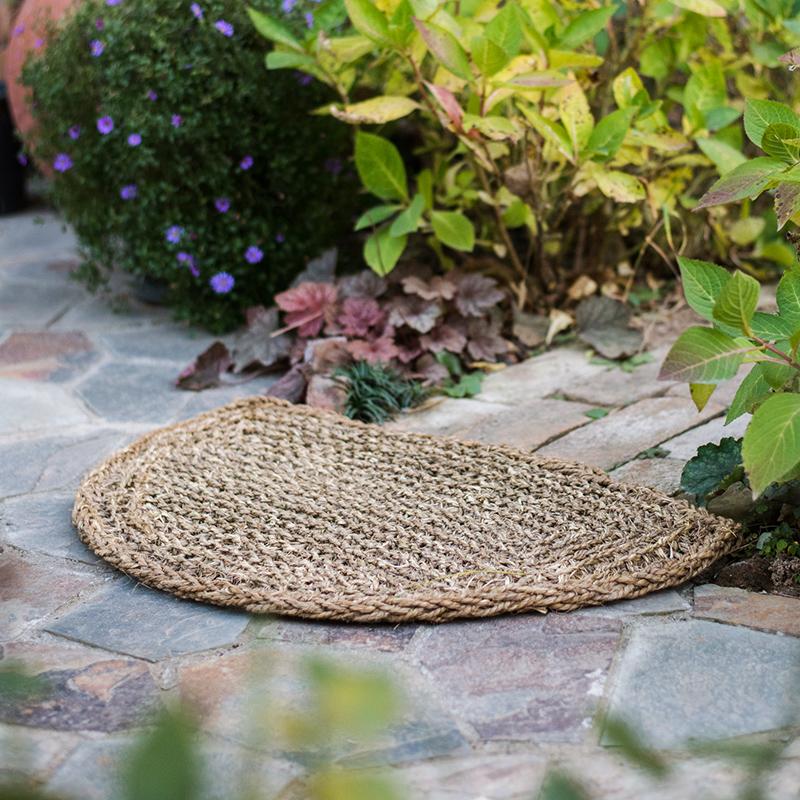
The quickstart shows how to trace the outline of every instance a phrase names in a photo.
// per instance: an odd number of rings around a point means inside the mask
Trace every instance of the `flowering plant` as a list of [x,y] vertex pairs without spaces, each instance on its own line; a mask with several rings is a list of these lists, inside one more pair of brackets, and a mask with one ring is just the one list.
[[[49,32],[49,45],[26,63],[24,82],[32,88],[38,130],[28,146],[39,161],[52,169],[54,200],[79,237],[85,256],[80,276],[97,286],[113,266],[165,282],[177,313],[219,331],[236,326],[247,307],[270,300],[312,257],[349,227],[349,178],[341,168],[350,138],[334,121],[307,114],[329,97],[329,90],[298,72],[262,77],[265,44],[253,29],[242,4],[233,0],[85,0],[63,24]],[[286,24],[307,24],[299,8],[318,8],[311,0],[294,3]],[[281,14],[285,1],[263,0],[260,7]]]

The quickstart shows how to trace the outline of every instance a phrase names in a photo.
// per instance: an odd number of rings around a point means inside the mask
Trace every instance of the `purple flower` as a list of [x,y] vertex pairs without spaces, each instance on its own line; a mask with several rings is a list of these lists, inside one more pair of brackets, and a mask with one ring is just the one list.
[[22,166],[27,166],[28,162],[28,159],[26,155],[22,152],[21,152],[17,154],[17,159],[18,163]]
[[253,166],[254,160],[251,155],[247,155],[243,157],[239,165],[242,170],[249,170]]
[[130,184],[122,187],[120,191],[120,197],[124,200],[136,199],[138,192],[138,188],[136,184]]
[[184,233],[184,228],[180,226],[174,225],[168,228],[165,235],[167,241],[174,244],[179,243]]
[[263,251],[255,245],[251,245],[247,250],[245,254],[245,259],[251,264],[256,264],[260,262],[263,258]]
[[37,37],[34,42],[34,47],[35,49],[39,49],[43,46],[44,42],[43,38]]
[[171,123],[174,128],[179,128],[182,124],[183,121],[181,115],[177,114],[173,114],[171,118]]
[[225,294],[229,292],[233,289],[235,282],[233,276],[226,272],[221,272],[213,275],[209,282],[213,291],[218,294]]
[[284,13],[290,13],[294,8],[296,4],[297,0],[282,0],[281,7]]
[[105,46],[103,42],[99,40],[95,39],[90,42],[90,51],[92,56],[97,57],[101,56],[105,50]]
[[194,2],[190,6],[193,16],[197,19],[203,19],[203,11],[198,3]]
[[158,94],[154,91],[151,88],[147,93],[147,97],[151,102],[155,102],[158,98]]
[[226,197],[220,197],[215,199],[214,203],[217,211],[221,213],[225,213],[229,210],[231,205],[230,200]]
[[232,24],[224,20],[221,19],[215,22],[214,27],[221,33],[227,37],[232,37],[234,33],[234,28]]
[[73,140],[77,140],[80,136],[81,130],[80,126],[74,125],[69,128],[68,133],[69,137]]
[[184,251],[181,251],[176,254],[176,258],[179,263],[190,263],[192,260],[192,256],[188,253]]
[[97,128],[99,132],[103,135],[111,133],[114,129],[114,123],[113,119],[109,116],[103,116],[97,120]]
[[123,0],[106,0],[106,5],[111,7],[119,5],[122,1]]
[[283,233],[278,233],[275,237],[275,241],[280,244],[285,242],[285,237]]
[[13,31],[13,35],[15,38],[21,36],[25,31],[25,26],[21,24],[15,27]]
[[102,31],[104,28],[104,22],[103,18],[97,18],[95,22],[95,26],[98,31]]
[[304,16],[306,24],[309,29],[313,27],[314,23],[314,15],[310,12],[306,12]]
[[195,262],[193,258],[189,265],[189,269],[192,275],[196,278],[200,276],[200,271]]
[[59,153],[55,158],[53,162],[53,169],[59,172],[63,173],[72,168],[73,164],[71,157],[65,153]]
[[129,146],[134,147],[138,147],[142,141],[142,136],[138,133],[131,133],[127,139]]
[[306,73],[297,73],[297,79],[299,84],[303,86],[309,86],[313,80],[313,76]]

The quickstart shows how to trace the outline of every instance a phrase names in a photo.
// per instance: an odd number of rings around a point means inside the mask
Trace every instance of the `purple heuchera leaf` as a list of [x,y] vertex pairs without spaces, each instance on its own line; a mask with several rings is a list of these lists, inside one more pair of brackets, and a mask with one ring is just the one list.
[[364,270],[356,274],[344,277],[339,282],[339,294],[343,297],[378,298],[385,293],[387,288],[387,282],[371,270]]
[[500,334],[500,322],[493,320],[483,319],[471,319],[468,324],[467,333],[468,338],[467,351],[473,359],[484,361],[495,361],[498,355],[508,352],[508,342]]
[[436,353],[446,350],[455,353],[461,353],[464,349],[467,343],[466,335],[456,327],[446,324],[442,324],[434,328],[431,332],[420,337],[420,344],[425,350]]
[[288,329],[297,328],[298,335],[305,338],[316,336],[322,328],[324,323],[332,316],[337,298],[337,287],[331,284],[305,282],[294,288],[287,290],[275,296],[275,301],[279,308],[285,312],[285,321]]
[[354,359],[366,361],[370,363],[387,363],[400,356],[400,351],[390,336],[383,336],[376,339],[368,340],[357,339],[349,342],[347,348]]
[[472,317],[480,317],[503,300],[505,295],[498,287],[496,281],[477,273],[471,273],[462,276],[458,279],[457,292],[455,299],[455,306],[463,316]]
[[433,329],[441,313],[441,307],[437,304],[412,295],[399,297],[392,300],[389,321],[394,326],[406,325],[420,333],[427,333]]
[[367,337],[372,329],[380,327],[385,320],[385,314],[375,299],[360,297],[349,297],[344,300],[341,311],[337,318],[337,322],[345,335],[356,337]]
[[436,276],[427,281],[416,275],[410,275],[403,278],[401,282],[405,292],[409,294],[414,294],[426,300],[451,300],[455,296],[457,289],[456,283],[450,276]]

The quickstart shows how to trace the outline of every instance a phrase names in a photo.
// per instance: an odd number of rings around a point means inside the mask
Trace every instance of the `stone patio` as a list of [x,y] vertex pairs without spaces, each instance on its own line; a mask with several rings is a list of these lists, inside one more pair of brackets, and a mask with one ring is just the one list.
[[[176,696],[191,700],[201,714],[214,797],[231,798],[229,777],[240,773],[247,758],[265,789],[296,798],[304,758],[272,744],[253,750],[246,734],[254,681],[257,695],[297,704],[305,691],[295,666],[309,653],[320,653],[339,665],[387,669],[409,698],[401,719],[367,748],[344,747],[334,755],[343,765],[388,767],[415,797],[436,800],[531,800],[551,766],[576,770],[594,798],[695,798],[707,790],[730,797],[740,776],[722,761],[687,758],[689,739],[792,742],[770,788],[770,798],[796,797],[800,778],[800,722],[796,705],[800,674],[800,600],[711,586],[685,587],[614,605],[567,614],[531,615],[441,625],[351,626],[259,617],[179,600],[136,584],[98,560],[77,540],[69,520],[71,498],[83,472],[143,432],[267,387],[267,379],[192,395],[173,388],[177,372],[210,342],[210,336],[174,324],[163,309],[145,308],[132,299],[118,313],[68,279],[76,243],[51,214],[0,220],[0,649],[4,661],[21,661],[49,678],[55,696],[22,704],[0,697],[0,777],[23,764],[46,788],[86,800],[113,798],[116,762],[148,713]],[[480,397],[445,401],[392,423],[393,427],[515,445],[594,464],[624,481],[676,491],[682,466],[699,444],[742,432],[742,425],[721,427],[729,390],[719,392],[699,415],[684,387],[656,381],[660,357],[630,374],[590,364],[583,349],[566,347],[488,376]],[[603,720],[607,712],[630,721],[679,768],[676,783],[658,784],[628,766],[604,739]],[[657,445],[669,452],[665,458],[636,458]],[[612,412],[595,422],[585,412],[599,406]]]

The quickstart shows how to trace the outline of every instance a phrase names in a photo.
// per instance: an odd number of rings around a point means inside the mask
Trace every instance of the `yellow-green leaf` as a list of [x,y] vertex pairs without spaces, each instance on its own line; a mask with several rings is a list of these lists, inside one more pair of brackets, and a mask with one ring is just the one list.
[[713,318],[723,325],[728,326],[749,335],[751,334],[750,323],[757,306],[760,290],[760,286],[757,280],[739,270],[738,269],[722,288],[718,299],[713,310]]
[[704,409],[713,393],[716,388],[716,384],[690,383],[690,395],[698,411],[702,411]]
[[345,0],[345,5],[351,22],[357,31],[372,40],[386,44],[389,40],[388,23],[386,17],[376,6],[372,0]]
[[353,124],[381,124],[402,118],[419,108],[419,104],[407,97],[385,95],[342,107],[331,106],[331,114],[338,119]]
[[470,66],[468,57],[464,49],[454,35],[442,27],[415,19],[415,24],[422,37],[432,54],[444,67],[455,75],[466,80],[472,80],[473,76]]
[[396,199],[407,200],[408,196],[405,166],[397,148],[388,140],[379,136],[358,131],[356,135],[355,150],[356,168],[363,184],[370,192],[383,199]]
[[562,123],[569,136],[573,148],[573,152],[576,156],[581,152],[588,142],[594,126],[594,122],[587,99],[580,85],[576,82],[560,89],[559,115]]
[[407,236],[394,237],[390,233],[388,226],[382,228],[370,236],[365,243],[363,254],[366,262],[374,272],[381,276],[389,274],[396,264],[405,249],[407,241]]
[[469,252],[474,248],[475,235],[474,228],[470,220],[460,212],[442,211],[432,211],[431,216],[431,223],[436,237],[444,244],[454,249]]
[[643,184],[634,176],[621,171],[598,169],[593,174],[599,189],[606,196],[618,202],[625,203],[639,202],[645,198],[646,194]]
[[726,334],[711,328],[690,327],[678,339],[672,347],[665,360],[660,373],[661,379],[686,381],[692,383],[717,384],[734,377],[746,354],[754,350],[752,345],[739,342]]
[[724,7],[714,0],[672,0],[674,5],[706,17],[726,17],[726,11]]
[[800,395],[792,393],[783,393],[769,396],[756,411],[745,433],[742,451],[744,464],[755,496],[760,495],[770,484],[783,479],[800,463]]

